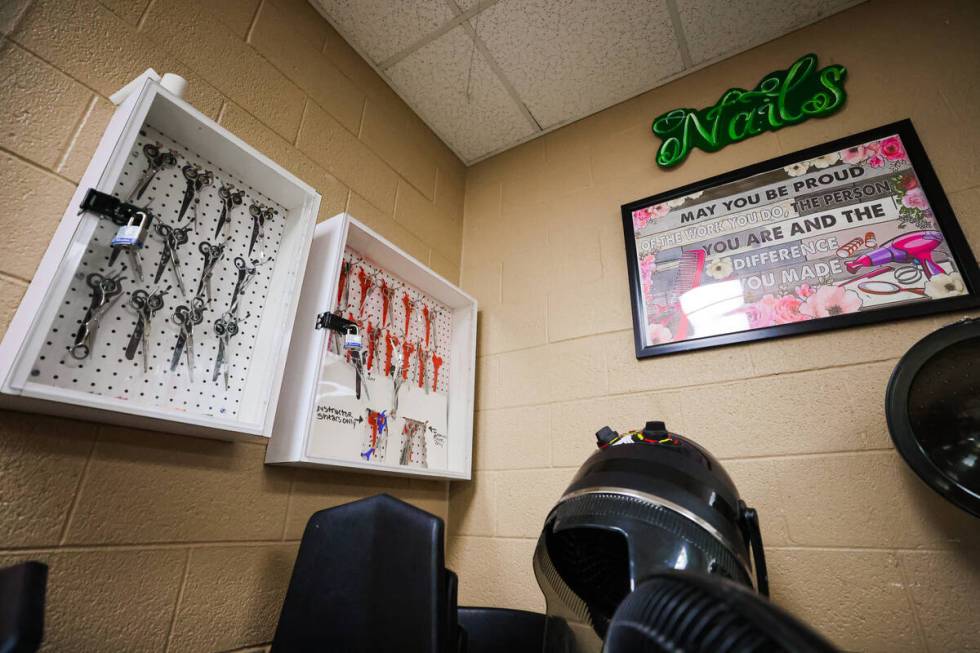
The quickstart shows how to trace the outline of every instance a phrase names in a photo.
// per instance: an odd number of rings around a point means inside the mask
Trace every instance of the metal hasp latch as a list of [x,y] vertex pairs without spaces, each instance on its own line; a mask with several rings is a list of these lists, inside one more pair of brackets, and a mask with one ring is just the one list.
[[94,189],[89,189],[82,201],[79,208],[79,213],[90,212],[109,219],[118,226],[124,226],[128,224],[139,214],[144,214],[151,220],[153,215],[146,209],[129,204],[109,194],[98,191]]
[[342,334],[348,333],[351,328],[357,329],[356,323],[334,314],[330,312],[319,313],[316,319],[315,325],[315,329],[328,329],[336,332]]

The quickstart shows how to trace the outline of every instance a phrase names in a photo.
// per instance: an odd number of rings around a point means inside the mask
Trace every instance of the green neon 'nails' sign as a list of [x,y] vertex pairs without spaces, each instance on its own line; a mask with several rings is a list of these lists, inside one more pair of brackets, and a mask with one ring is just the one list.
[[732,143],[738,142],[766,131],[775,131],[785,126],[797,124],[813,117],[826,117],[837,111],[845,102],[846,96],[843,86],[847,72],[843,66],[833,64],[818,71],[816,54],[808,54],[801,57],[787,70],[778,70],[766,75],[752,91],[735,88],[727,90],[714,106],[698,110],[686,108],[675,109],[659,116],[652,123],[652,132],[662,140],[656,156],[657,165],[666,168],[680,164],[694,147],[709,152],[715,152]]

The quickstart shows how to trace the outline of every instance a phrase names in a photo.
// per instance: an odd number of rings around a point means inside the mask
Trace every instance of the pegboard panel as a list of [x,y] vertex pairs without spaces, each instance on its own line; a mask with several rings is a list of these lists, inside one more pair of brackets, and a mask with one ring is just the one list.
[[[187,226],[196,213],[196,225],[188,234],[188,242],[178,248],[180,269],[187,295],[182,296],[169,265],[155,285],[154,278],[164,252],[164,240],[152,227],[143,249],[139,251],[144,281],[138,281],[127,254],[121,254],[110,268],[111,242],[118,228],[110,220],[100,219],[30,374],[33,382],[131,401],[136,404],[208,416],[236,417],[248,374],[259,325],[269,292],[269,283],[283,233],[285,209],[229,173],[147,124],[142,128],[113,193],[126,201],[148,166],[142,149],[147,142],[177,153],[177,166],[161,170],[135,205],[148,207],[158,221],[174,227]],[[188,369],[186,352],[172,371],[171,361],[181,329],[172,318],[177,305],[188,305],[197,292],[205,259],[198,246],[205,242],[215,245],[225,241],[225,255],[216,265],[211,279],[212,297],[204,310],[203,321],[193,329],[193,381]],[[88,357],[76,360],[69,352],[93,296],[86,280],[91,272],[109,276],[121,272],[122,292],[101,320]],[[235,258],[253,262],[258,272],[239,298],[239,333],[231,339],[225,355],[229,361],[229,384],[226,390],[222,374],[212,380],[219,344],[213,323],[231,308],[232,295],[239,277]],[[148,370],[144,372],[141,348],[131,361],[124,354],[138,322],[137,311],[129,304],[133,292],[139,288],[148,292],[169,287],[162,308],[154,314],[149,331]],[[214,183],[203,189],[179,223],[178,216],[187,183],[181,169],[186,164],[195,164],[214,173]],[[222,207],[217,190],[226,182],[244,193],[243,201],[230,211],[231,227],[215,235]],[[255,202],[274,209],[272,220],[267,220],[251,254],[249,248],[254,223],[248,208]]]
[[[421,344],[427,352],[425,379],[430,388],[434,377],[432,355],[442,358],[435,391],[448,394],[452,327],[452,309],[387,271],[379,264],[363,256],[348,246],[343,259],[348,272],[340,280],[338,314],[359,323],[366,346],[368,324],[374,329],[381,325],[378,349],[383,355],[385,334],[389,334],[402,342],[405,338],[417,347]],[[408,382],[417,386],[420,372],[417,354],[412,354],[413,364]],[[388,311],[384,311],[383,284],[392,290]],[[430,327],[429,344],[426,348],[424,307],[428,309]],[[383,364],[376,364],[368,372],[372,378],[383,375]],[[333,353],[339,353],[339,338],[330,338],[330,346]],[[409,302],[408,307],[404,299],[407,295]]]

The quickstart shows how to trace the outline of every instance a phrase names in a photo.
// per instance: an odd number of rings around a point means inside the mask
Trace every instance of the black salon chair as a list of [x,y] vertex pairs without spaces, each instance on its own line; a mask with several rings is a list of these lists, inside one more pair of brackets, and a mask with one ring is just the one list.
[[545,616],[525,611],[483,608],[457,608],[457,575],[444,567],[444,527],[443,520],[388,495],[379,495],[315,513],[306,526],[272,646],[272,653],[294,653],[316,651],[427,653],[485,653],[503,651],[510,653],[541,653]]
[[0,653],[33,653],[39,649],[42,641],[45,600],[48,567],[44,563],[32,561],[0,569]]
[[306,526],[272,646],[272,653],[305,653],[313,651],[428,653],[456,653],[463,639],[456,622],[456,575],[444,568],[444,526],[441,519],[385,494],[314,513]]

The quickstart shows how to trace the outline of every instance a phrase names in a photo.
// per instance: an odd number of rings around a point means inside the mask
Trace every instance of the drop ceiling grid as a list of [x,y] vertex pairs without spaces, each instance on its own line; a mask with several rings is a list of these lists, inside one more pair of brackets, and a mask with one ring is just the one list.
[[540,131],[526,115],[502,83],[482,52],[474,49],[472,39],[463,26],[458,26],[444,36],[429,43],[388,69],[388,79],[403,98],[452,148],[464,162],[473,161],[504,142],[514,142],[531,136]]
[[[467,166],[690,73],[853,6],[865,0],[655,0],[437,0],[310,0],[311,4],[331,23]],[[756,80],[733,80],[733,84],[751,85]],[[802,43],[800,55],[810,49]]]
[[661,79],[680,72],[683,64],[665,0],[606,3],[583,0],[521,0],[517,2],[503,2],[479,14],[475,30],[538,123],[545,129],[588,115],[652,87]]

